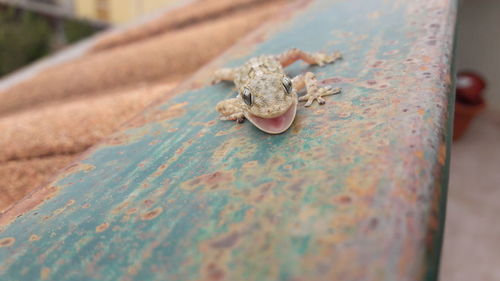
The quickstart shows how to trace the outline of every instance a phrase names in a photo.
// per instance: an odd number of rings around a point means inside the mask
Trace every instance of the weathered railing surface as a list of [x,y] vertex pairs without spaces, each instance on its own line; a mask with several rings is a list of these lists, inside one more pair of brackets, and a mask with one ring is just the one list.
[[[303,1],[287,12],[283,20],[255,33],[171,94],[169,99],[139,116],[108,141],[95,148],[47,187],[38,190],[2,216],[0,239],[0,280],[308,280],[435,280],[439,256],[445,203],[450,132],[452,41],[455,17],[455,2],[451,0],[393,1]],[[325,105],[299,109],[297,119],[290,130],[280,135],[266,135],[248,123],[221,122],[214,108],[217,102],[234,94],[230,85],[205,86],[213,70],[223,65],[235,66],[258,54],[281,52],[291,47],[312,51],[342,51],[345,60],[322,68],[310,67],[324,83],[342,87],[343,94],[329,97]],[[291,68],[290,73],[304,72],[308,66],[298,63]]]

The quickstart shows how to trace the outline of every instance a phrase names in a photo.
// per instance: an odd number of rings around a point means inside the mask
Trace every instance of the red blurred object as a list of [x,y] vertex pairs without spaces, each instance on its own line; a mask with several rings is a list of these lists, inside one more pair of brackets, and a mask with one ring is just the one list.
[[456,92],[457,96],[457,101],[464,103],[474,105],[483,103],[482,93],[486,86],[484,79],[477,74],[472,72],[460,72],[457,76]]
[[457,76],[456,89],[456,96],[454,124],[454,132],[453,139],[456,140],[463,136],[473,118],[484,109],[485,105],[483,97],[483,92],[486,87],[486,83],[482,77],[478,74],[473,72],[468,71],[466,72],[459,72]]

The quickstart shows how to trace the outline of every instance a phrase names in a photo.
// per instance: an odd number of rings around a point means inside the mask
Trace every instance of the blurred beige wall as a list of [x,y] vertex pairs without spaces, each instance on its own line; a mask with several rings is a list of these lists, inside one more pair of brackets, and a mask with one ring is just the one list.
[[462,0],[460,3],[457,39],[458,40],[456,57],[457,59],[457,70],[461,70],[468,69],[477,71],[487,79],[487,85],[486,96],[488,105],[491,109],[500,113],[500,13],[500,1],[496,0]]
[[109,22],[113,24],[120,24],[128,22],[142,16],[153,12],[159,10],[168,5],[176,2],[180,2],[183,0],[74,0],[74,9],[76,16],[94,20],[97,20]]

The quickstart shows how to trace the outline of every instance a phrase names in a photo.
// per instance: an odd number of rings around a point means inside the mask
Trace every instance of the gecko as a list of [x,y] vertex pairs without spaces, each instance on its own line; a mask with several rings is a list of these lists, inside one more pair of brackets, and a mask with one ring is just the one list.
[[[295,118],[299,101],[306,101],[305,107],[309,107],[315,100],[321,105],[325,103],[324,97],[342,92],[340,88],[324,87],[319,86],[316,76],[310,71],[292,78],[286,75],[284,68],[298,60],[302,60],[309,64],[322,66],[325,64],[334,62],[342,57],[338,51],[332,54],[316,53],[310,53],[294,48],[278,55],[264,55],[250,59],[240,67],[232,68],[222,68],[215,72],[212,82],[214,84],[223,81],[233,81],[236,86],[238,92],[236,97],[221,101],[216,105],[216,109],[220,114],[220,120],[233,120],[240,123],[247,119],[259,129],[270,134],[279,134],[285,132],[292,124]],[[299,98],[297,92],[305,88],[307,93]]]

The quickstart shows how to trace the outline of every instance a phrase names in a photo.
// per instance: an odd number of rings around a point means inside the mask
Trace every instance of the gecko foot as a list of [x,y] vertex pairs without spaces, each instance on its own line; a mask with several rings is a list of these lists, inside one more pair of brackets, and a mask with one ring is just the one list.
[[332,63],[341,58],[342,58],[342,55],[339,53],[341,52],[334,52],[333,54],[317,53],[312,54],[313,57],[317,65],[322,66],[326,64]]
[[309,107],[314,101],[315,100],[321,105],[325,104],[325,100],[322,97],[330,95],[337,94],[341,92],[341,88],[323,87],[315,87],[317,88],[308,90],[307,94],[303,95],[304,96],[299,97],[299,101],[307,101],[304,106]]
[[236,98],[233,98],[219,102],[216,106],[216,110],[220,113],[220,119],[223,120],[230,120],[238,122],[238,123],[242,123],[245,119],[245,117],[242,108],[242,103],[240,99]]
[[222,68],[224,69],[220,69],[214,72],[211,82],[212,86],[214,84],[216,84],[224,80],[228,81],[233,80],[234,80],[235,71],[237,71],[235,69],[227,68]]

